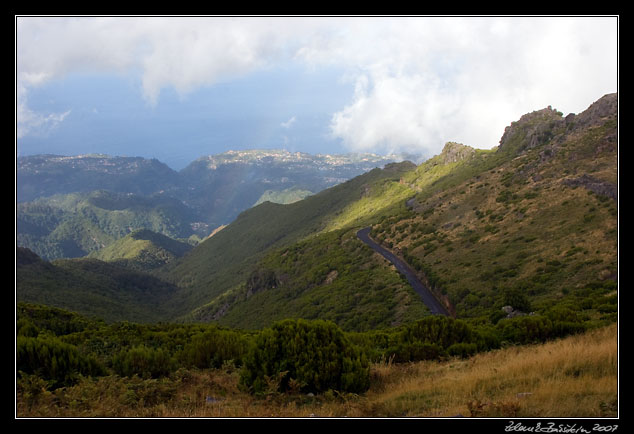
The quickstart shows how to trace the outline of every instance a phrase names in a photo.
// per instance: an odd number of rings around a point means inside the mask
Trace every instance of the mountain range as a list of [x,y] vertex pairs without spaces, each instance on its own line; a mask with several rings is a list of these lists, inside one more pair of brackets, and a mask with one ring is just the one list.
[[215,229],[233,221],[240,212],[262,202],[287,203],[298,200],[370,170],[396,160],[397,156],[379,156],[371,154],[316,155],[278,150],[228,151],[227,153],[198,158],[178,173],[157,160],[138,157],[116,157],[104,155],[89,155],[71,156],[41,155],[18,157],[16,169],[17,224],[18,244],[29,248],[45,259],[80,257],[99,250],[135,230],[147,229],[194,244],[205,238]]
[[[371,160],[335,163],[324,156],[317,168],[293,154],[282,154],[293,160],[287,165],[262,151],[201,158],[175,176],[156,161],[136,161],[99,156],[74,158],[82,163],[70,178],[82,185],[81,178],[112,159],[111,178],[101,184],[84,183],[87,190],[70,191],[72,182],[62,182],[64,170],[54,171],[59,157],[26,157],[18,163],[18,190],[32,201],[18,204],[16,300],[51,305],[101,317],[105,320],[211,322],[238,328],[262,328],[282,318],[328,319],[349,331],[364,331],[397,326],[432,314],[408,283],[389,262],[366,246],[355,234],[368,226],[372,238],[409,264],[453,316],[482,324],[493,324],[508,315],[551,314],[562,318],[610,320],[618,314],[618,96],[608,93],[580,114],[564,114],[550,107],[528,113],[504,129],[498,147],[486,151],[450,141],[439,154],[419,164]],[[69,232],[103,245],[87,258],[50,260],[21,241],[48,239],[50,251],[58,247],[49,234],[61,233],[61,221]],[[138,169],[134,176],[157,177],[156,190],[143,190],[153,182],[138,182],[134,191],[120,187],[133,176],[117,176],[116,161]],[[258,199],[296,191],[292,204]],[[194,241],[183,228],[207,225]],[[111,228],[110,240],[97,238],[97,228]],[[63,214],[68,210],[85,218],[73,222]],[[225,228],[207,236],[217,225]],[[181,192],[177,203],[172,192]],[[76,241],[75,252],[84,249]],[[73,158],[63,157],[66,166]]]

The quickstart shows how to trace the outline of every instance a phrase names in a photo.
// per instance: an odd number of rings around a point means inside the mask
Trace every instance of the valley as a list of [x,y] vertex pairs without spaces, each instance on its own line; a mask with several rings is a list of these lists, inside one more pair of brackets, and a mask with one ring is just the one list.
[[[499,146],[486,151],[450,141],[440,153],[422,162],[322,157],[318,166],[308,156],[285,153],[237,152],[199,159],[175,177],[157,162],[137,162],[138,176],[156,176],[156,190],[116,190],[115,176],[88,190],[50,190],[64,171],[57,164],[72,165],[76,181],[91,178],[110,157],[91,156],[90,165],[81,158],[40,157],[19,162],[32,181],[18,175],[18,185],[40,198],[17,203],[16,299],[21,360],[20,407],[26,414],[104,414],[102,410],[74,396],[107,386],[115,410],[129,416],[124,390],[147,393],[136,414],[242,415],[269,411],[286,416],[322,412],[329,416],[445,416],[542,417],[614,416],[617,399],[617,361],[614,349],[600,344],[616,340],[619,306],[618,96],[608,93],[579,114],[565,115],[550,107],[526,114],[502,131]],[[42,347],[78,363],[77,367],[42,374],[30,364]],[[553,355],[565,348],[579,355],[584,344],[596,346],[595,360],[570,365]],[[579,409],[553,391],[596,390]],[[39,374],[68,388],[58,392],[41,385]],[[218,397],[227,405],[202,405],[202,395]],[[538,366],[549,366],[547,375],[521,376]],[[450,397],[425,382],[439,377]],[[466,394],[450,387],[455,377],[468,386]],[[529,365],[508,365],[518,353]],[[76,402],[76,412],[55,403]],[[560,414],[552,408],[558,398],[562,401]],[[186,396],[191,404],[172,408]],[[122,160],[113,159],[109,175]],[[504,379],[492,373],[494,368],[504,372]],[[527,356],[532,350],[539,354],[539,360]]]
[[228,151],[230,152],[198,158],[178,173],[157,160],[138,157],[118,157],[96,154],[72,156],[41,155],[18,157],[16,171],[17,227],[18,245],[29,248],[45,259],[80,257],[95,252],[135,230],[146,229],[195,245],[219,228],[233,221],[241,212],[266,201],[285,204],[299,200],[373,169],[394,161],[401,157],[369,154],[314,155],[274,150]]

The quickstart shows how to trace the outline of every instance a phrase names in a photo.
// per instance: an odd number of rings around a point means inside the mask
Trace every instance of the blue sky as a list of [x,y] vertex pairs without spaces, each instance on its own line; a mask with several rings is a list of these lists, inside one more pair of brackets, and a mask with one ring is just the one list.
[[74,73],[37,88],[29,93],[29,109],[39,113],[69,113],[59,122],[52,121],[46,126],[19,139],[18,145],[23,154],[52,153],[71,155],[90,153],[107,153],[113,155],[142,156],[157,158],[176,169],[180,169],[198,157],[234,149],[279,149],[315,153],[337,153],[346,152],[339,141],[331,137],[329,126],[330,118],[328,114],[334,112],[351,98],[353,91],[350,85],[337,82],[334,70],[312,72],[293,65],[264,71],[256,71],[238,79],[204,87],[181,96],[171,88],[163,89],[158,104],[150,105],[143,97],[138,79],[111,75]]
[[618,17],[602,17],[40,17],[16,16],[16,155],[47,153],[70,155],[96,153],[157,158],[178,170],[198,157],[234,149],[275,148],[314,153],[374,152],[378,153],[405,152],[431,156],[438,153],[448,140],[486,149],[497,145],[505,127],[523,114],[550,105],[566,114],[580,112],[604,94],[618,91]]

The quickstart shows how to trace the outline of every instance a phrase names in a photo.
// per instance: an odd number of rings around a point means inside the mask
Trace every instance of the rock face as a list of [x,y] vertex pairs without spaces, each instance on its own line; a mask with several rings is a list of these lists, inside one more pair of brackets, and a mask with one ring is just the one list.
[[574,129],[584,128],[600,124],[607,118],[614,117],[618,114],[618,96],[616,92],[611,94],[607,94],[592,104],[583,112],[578,115],[570,114],[565,119],[567,125],[572,125]]
[[499,150],[509,150],[519,152],[524,151],[545,143],[554,137],[556,133],[565,123],[562,113],[548,106],[547,108],[529,113],[524,115],[517,121],[511,123],[511,125],[506,127],[503,135],[500,141]]
[[618,193],[618,186],[611,183],[598,180],[589,175],[585,174],[577,178],[565,179],[561,182],[569,186],[581,186],[593,192],[598,195],[606,196],[617,201]]
[[564,118],[562,113],[554,109],[550,106],[524,115],[517,121],[506,127],[503,135],[500,141],[499,150],[512,151],[519,153],[546,143],[557,136],[562,137],[567,133],[601,124],[608,118],[616,118],[618,113],[618,96],[615,92],[604,96],[592,104],[584,111],[577,115],[571,113]]
[[440,155],[441,160],[442,164],[446,164],[453,163],[467,159],[474,155],[476,151],[474,148],[459,143],[453,142],[447,142],[444,147]]
[[512,306],[504,306],[503,308],[502,306],[502,311],[506,313],[506,318],[513,318],[519,316],[523,316],[527,315],[527,314],[519,310],[514,309]]

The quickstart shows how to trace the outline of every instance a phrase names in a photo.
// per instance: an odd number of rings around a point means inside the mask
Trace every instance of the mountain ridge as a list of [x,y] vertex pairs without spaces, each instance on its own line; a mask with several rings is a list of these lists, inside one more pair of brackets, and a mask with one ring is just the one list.
[[[535,299],[541,310],[560,303],[596,303],[586,290],[604,294],[612,292],[616,267],[616,207],[603,199],[609,197],[615,186],[602,179],[616,173],[615,111],[598,110],[603,116],[580,128],[562,128],[564,120],[560,112],[548,108],[523,117],[506,130],[497,149],[484,151],[449,142],[442,153],[411,169],[373,185],[361,182],[360,197],[333,215],[339,223],[328,225],[327,230],[353,231],[369,223],[373,228],[373,235],[416,269],[421,279],[461,317],[484,315],[496,322],[503,313],[503,303],[516,293]],[[297,249],[321,251],[322,235],[314,236],[266,253],[253,267],[260,275],[269,276],[281,284],[249,296],[249,285],[235,285],[209,305],[208,317],[233,327],[262,327],[278,318],[282,300],[275,293],[295,294],[294,308],[311,316],[307,308],[330,279],[346,279],[346,265],[317,255],[304,258],[300,269],[279,259]],[[607,95],[592,110],[600,109],[602,102],[610,105],[616,96]],[[290,272],[305,277],[293,279],[283,277]],[[595,196],[581,196],[579,186]],[[588,233],[585,240],[573,232]],[[465,276],[451,270],[464,270]],[[567,287],[568,278],[575,288]],[[296,315],[289,310],[284,315]]]
[[[392,162],[391,158],[368,154],[349,154],[340,156],[303,154],[271,150],[248,150],[201,157],[179,172],[175,172],[157,160],[138,157],[116,157],[99,154],[91,154],[71,157],[52,155],[18,157],[16,183],[18,226],[18,243],[35,251],[44,258],[80,257],[97,250],[136,229],[148,228],[174,238],[202,240],[214,230],[234,220],[240,212],[264,201],[287,203],[295,201],[342,182],[377,166]],[[175,214],[183,216],[179,228],[172,218]],[[134,201],[146,204],[146,211],[134,205]],[[79,208],[73,204],[85,198],[87,202]],[[126,222],[122,222],[122,211],[129,214]],[[122,232],[113,226],[123,226],[129,228]],[[138,210],[142,215],[133,215]],[[172,211],[164,211],[166,206]]]
[[179,307],[170,313],[181,321],[215,321],[232,327],[261,328],[282,317],[328,318],[353,331],[399,324],[429,314],[394,270],[353,236],[360,227],[372,226],[372,237],[407,262],[430,288],[449,301],[458,317],[496,324],[505,314],[506,305],[524,313],[527,305],[539,312],[581,318],[613,318],[617,289],[618,204],[617,185],[618,119],[616,95],[607,95],[593,104],[591,112],[567,117],[550,107],[529,113],[507,127],[497,148],[483,151],[449,141],[441,153],[420,164],[394,163],[372,170],[292,204],[284,205],[266,202],[242,212],[228,225],[181,257],[155,270],[155,275],[177,287],[170,299]]

